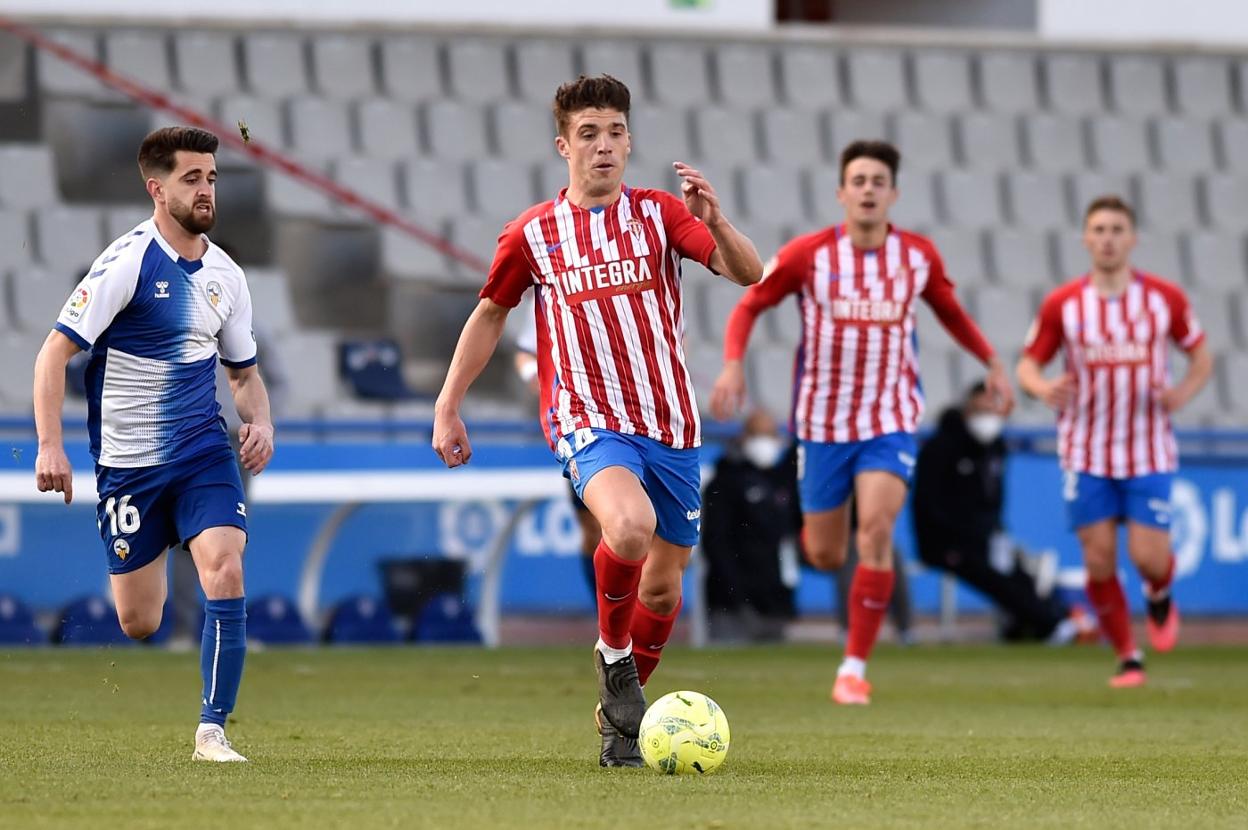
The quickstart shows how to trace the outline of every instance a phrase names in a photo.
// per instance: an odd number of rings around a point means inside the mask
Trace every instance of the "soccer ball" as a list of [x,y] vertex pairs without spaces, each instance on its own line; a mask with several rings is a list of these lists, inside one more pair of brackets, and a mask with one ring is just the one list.
[[678,691],[663,696],[651,705],[641,721],[638,742],[641,754],[648,766],[665,774],[707,774],[718,768],[726,757],[730,739],[729,724],[723,711],[712,699],[698,692]]

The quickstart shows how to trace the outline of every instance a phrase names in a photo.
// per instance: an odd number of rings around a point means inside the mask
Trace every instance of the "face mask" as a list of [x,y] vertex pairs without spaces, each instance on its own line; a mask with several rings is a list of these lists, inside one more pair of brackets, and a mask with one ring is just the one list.
[[777,463],[783,451],[784,446],[782,441],[779,437],[771,435],[756,435],[745,439],[742,444],[742,451],[747,460],[755,466],[761,469],[769,469]]
[[966,422],[967,429],[976,440],[982,444],[989,444],[999,437],[1004,427],[1004,417],[993,413],[978,413],[967,417]]

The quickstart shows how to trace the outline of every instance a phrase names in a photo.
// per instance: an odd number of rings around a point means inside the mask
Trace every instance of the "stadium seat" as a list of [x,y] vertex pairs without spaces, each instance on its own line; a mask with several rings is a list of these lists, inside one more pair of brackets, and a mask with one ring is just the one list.
[[388,160],[352,156],[335,160],[331,166],[333,178],[340,184],[363,197],[392,210],[400,210],[402,206],[395,163]]
[[450,87],[453,97],[465,102],[488,103],[505,99],[511,96],[508,80],[510,75],[507,66],[506,43],[496,39],[461,38],[449,40],[447,44],[447,64],[449,71]]
[[1133,201],[1130,179],[1125,174],[1084,172],[1071,174],[1068,178],[1072,198],[1074,203],[1076,223],[1081,229],[1085,211],[1092,200],[1105,195],[1116,195],[1130,202]]
[[1013,51],[1009,52],[989,52],[981,54],[978,61],[979,77],[984,108],[994,112],[1012,114],[1035,112],[1039,108],[1038,89],[1038,76],[1035,56],[1030,52]]
[[763,342],[749,351],[748,360],[749,391],[752,405],[761,406],[779,420],[783,421],[791,411],[794,392],[794,348],[783,345],[774,345]]
[[[899,197],[889,214],[902,227],[917,230],[926,230],[935,226],[937,221],[936,205],[937,201],[933,174],[917,171],[899,174],[898,183]],[[820,215],[823,222],[827,224],[837,221],[843,210],[835,200],[835,183],[840,171],[829,170],[830,174],[826,183],[831,189],[822,194],[833,201],[823,204],[824,211]]]
[[502,220],[497,223],[500,231],[503,222],[512,219],[535,202],[534,172],[529,167],[495,159],[482,159],[469,164],[469,177],[472,187],[475,212],[483,216],[493,217]]
[[[287,144],[287,136],[279,106],[275,102],[248,95],[225,97],[218,102],[218,110],[221,121],[232,126],[241,123],[246,125],[251,138],[275,150],[283,150]],[[250,165],[254,163],[249,156],[230,150],[222,153],[223,159],[218,160],[223,166]]]
[[1230,66],[1223,57],[1186,56],[1172,60],[1176,107],[1185,115],[1199,117],[1222,116],[1232,111],[1231,80]]
[[246,272],[247,283],[252,299],[254,316],[263,320],[268,331],[274,338],[280,338],[297,329],[298,325],[294,308],[291,300],[290,287],[287,277],[280,270],[258,267],[247,267]]
[[1197,232],[1186,235],[1187,259],[1190,267],[1192,281],[1199,290],[1248,290],[1248,272],[1246,268],[1244,236],[1234,233]]
[[258,32],[246,32],[241,35],[243,62],[247,80],[247,89],[254,95],[271,100],[306,94],[309,89],[304,41],[301,36],[290,32],[262,31]]
[[104,237],[106,245],[128,233],[141,223],[153,217],[153,206],[149,203],[145,205],[124,205],[106,208],[104,212]]
[[[1020,343],[1034,320],[1035,306],[1030,290],[1021,290],[1016,287],[982,286],[977,288],[974,294],[975,319],[990,342],[1000,350]],[[962,380],[965,384],[967,379],[963,376]]]
[[350,122],[345,104],[319,97],[299,97],[290,99],[286,103],[286,114],[289,126],[290,149],[301,161],[317,163],[353,153]]
[[925,110],[943,113],[963,112],[972,108],[974,104],[969,57],[967,53],[959,50],[942,50],[938,51],[921,51],[914,54],[912,58],[917,104]]
[[955,226],[972,228],[998,226],[1003,211],[999,181],[995,175],[975,172],[950,171],[938,176],[943,213],[948,223]]
[[[35,76],[38,91],[55,97],[74,98],[104,102],[120,100],[119,96],[93,75],[63,60],[47,50],[34,50]],[[101,59],[99,39],[96,33],[85,29],[57,29],[43,32],[48,39],[91,60]]]
[[[277,217],[325,221],[333,219],[336,215],[336,209],[328,194],[299,179],[280,171],[267,169],[263,171],[265,204]],[[329,172],[327,165],[316,165],[311,168],[316,173],[325,174]]]
[[708,107],[694,111],[694,116],[700,157],[713,160],[719,164],[738,165],[754,164],[759,156],[756,138],[755,120],[751,112]]
[[470,204],[468,184],[464,168],[457,164],[449,164],[428,159],[411,159],[401,163],[400,172],[408,207],[423,220],[429,218],[442,219],[468,212]]
[[954,165],[953,135],[949,117],[945,115],[909,111],[897,113],[893,118],[892,134],[902,155],[904,169],[937,171],[946,170]]
[[[918,355],[919,365],[919,380],[924,400],[923,423],[936,423],[945,408],[955,405],[960,398],[960,386],[954,377],[952,351],[948,345],[949,335],[941,329],[933,332],[931,337],[925,339],[920,335]],[[936,322],[930,310],[924,309],[921,313]]]
[[1137,245],[1131,256],[1132,263],[1137,267],[1154,273],[1168,280],[1182,283],[1185,279],[1185,271],[1183,267],[1178,237],[1174,232],[1167,229],[1151,229],[1146,231],[1142,229],[1137,235]]
[[1118,173],[1133,173],[1151,169],[1152,165],[1149,149],[1149,134],[1144,120],[1129,117],[1113,118],[1105,117],[1090,120],[1090,133],[1092,157],[1095,165],[1100,171]]
[[35,646],[46,644],[48,636],[39,628],[31,611],[19,598],[8,594],[0,594],[0,643],[6,646],[19,645]]
[[774,68],[774,54],[768,46],[752,44],[719,45],[711,54],[714,64],[718,100],[727,107],[738,109],[757,109],[775,105],[777,97]]
[[830,110],[840,106],[843,100],[840,63],[836,52],[827,46],[809,46],[788,45],[779,52],[780,77],[784,102],[797,109],[812,111]]
[[1154,122],[1159,167],[1172,172],[1198,173],[1214,169],[1216,165],[1213,147],[1213,136],[1211,126],[1206,120],[1196,119],[1161,118]]
[[365,400],[396,401],[419,397],[406,384],[403,374],[403,352],[397,341],[391,338],[345,340],[339,344],[339,371],[347,386],[356,397]]
[[[730,314],[741,296],[741,289],[723,278],[707,281],[702,291],[702,297],[698,304],[704,319],[700,328],[711,342],[722,343],[725,325]],[[689,303],[688,312],[694,312],[693,303]]]
[[741,176],[741,189],[739,200],[745,207],[749,218],[755,222],[766,221],[777,224],[800,224],[806,222],[807,210],[802,177],[796,167],[778,165],[770,166],[755,165],[743,169]]
[[[451,266],[443,253],[431,246],[394,227],[386,227],[381,230],[381,259],[383,272],[398,279],[446,285],[451,281]],[[421,223],[430,231],[443,236],[446,232],[445,222],[441,220],[431,221],[426,220]]]
[[930,235],[942,257],[949,277],[959,286],[969,286],[986,282],[987,278],[982,236],[980,230],[943,227],[933,231]]
[[438,43],[432,39],[420,36],[405,35],[381,39],[379,51],[382,87],[388,97],[398,101],[412,103],[428,101],[441,97],[444,93]]
[[62,271],[37,269],[32,267],[15,273],[11,286],[14,312],[18,326],[25,331],[46,333],[52,326],[69,296],[79,276]]
[[386,643],[398,642],[400,638],[395,621],[385,604],[370,596],[359,595],[341,601],[333,608],[324,636],[324,641],[335,644]]
[[846,51],[846,57],[850,95],[854,107],[862,110],[882,112],[904,109],[909,106],[909,96],[906,85],[905,56],[901,50],[889,48],[854,48]]
[[884,114],[879,112],[869,112],[851,109],[837,109],[827,114],[828,123],[826,128],[829,135],[828,144],[828,156],[831,161],[835,162],[846,145],[858,139],[888,139],[890,135]]
[[[549,108],[539,108],[530,103],[510,100],[496,104],[490,108],[489,119],[499,156],[514,162],[530,163],[547,161],[558,158],[555,146],[556,127]],[[636,141],[634,137],[634,154],[636,151]]]
[[34,213],[35,240],[40,262],[53,271],[72,274],[75,278],[83,276],[104,247],[102,215],[99,209],[85,206],[62,205],[40,209]]
[[472,610],[462,598],[454,594],[441,594],[430,599],[418,617],[412,630],[412,639],[424,643],[440,643],[481,644],[482,636],[476,626]]
[[311,65],[315,88],[319,94],[331,99],[346,101],[374,96],[377,90],[374,66],[374,50],[372,41],[364,36],[329,34],[316,34],[311,41]]
[[423,117],[430,154],[439,159],[453,161],[465,161],[489,155],[486,125],[483,108],[473,104],[463,104],[447,100],[440,100],[426,104],[423,110]]
[[[630,130],[632,142],[632,159],[653,161],[660,164],[669,164],[674,161],[690,159],[693,153],[688,112],[684,108],[642,104],[633,108],[630,114]],[[554,128],[547,115],[546,131],[553,146]],[[548,150],[543,157],[548,159],[554,155],[553,150]]]
[[[0,36],[0,102],[15,102],[24,100],[27,96],[28,86],[28,63],[29,47],[15,36],[5,34]],[[5,126],[0,124],[0,137],[6,136]]]
[[1013,225],[1038,229],[1067,227],[1073,224],[1065,184],[1060,177],[1024,170],[1010,170],[1004,174],[1004,188],[1009,208],[1009,218]]
[[[459,248],[469,252],[487,263],[491,261],[505,220],[498,217],[483,217],[467,215],[452,218],[450,225],[450,241]],[[457,261],[451,261],[451,272],[461,281],[461,285],[478,290],[484,279],[484,275],[476,268]]]
[[955,131],[960,149],[959,155],[962,166],[983,170],[1014,170],[1022,164],[1019,142],[1017,119],[1012,115],[981,112],[959,114],[955,122]]
[[[761,259],[765,262],[778,251],[781,246],[795,234],[772,217],[765,216],[756,221],[743,219],[733,224],[754,243]],[[811,224],[804,217],[795,224],[790,224],[787,228],[806,227]],[[706,272],[714,280],[724,279]]]
[[701,106],[712,99],[708,67],[709,60],[705,47],[699,42],[657,41],[649,46],[649,60],[651,76],[655,81],[652,86],[653,96],[660,103],[676,106]]
[[256,640],[267,645],[291,645],[311,643],[312,639],[294,604],[284,597],[276,594],[269,594],[247,601],[247,633],[248,639]]
[[173,40],[171,53],[175,65],[179,89],[195,96],[214,97],[234,95],[240,93],[239,66],[235,56],[235,39],[232,33],[212,30],[196,29],[175,31],[172,35]]
[[1071,228],[1052,232],[1051,236],[1059,283],[1063,283],[1077,276],[1087,273],[1090,266],[1089,254],[1083,242],[1081,230]]
[[114,608],[100,596],[85,596],[71,602],[62,609],[53,639],[57,643],[68,646],[121,645],[132,643],[120,627]]
[[157,30],[120,30],[106,32],[103,38],[105,61],[111,70],[129,79],[138,81],[148,87],[161,91],[167,91],[173,88],[172,75],[167,58],[168,44],[164,33]]
[[1236,174],[1242,174],[1248,171],[1248,120],[1240,118],[1226,117],[1218,120],[1216,129],[1222,156],[1223,167]]
[[0,148],[0,207],[17,208],[37,208],[55,204],[59,199],[56,187],[57,180],[50,148],[46,145],[24,144],[2,144]]
[[1239,293],[1214,291],[1206,291],[1194,292],[1190,297],[1193,310],[1205,333],[1209,347],[1217,353],[1241,348],[1241,342],[1236,333],[1234,324],[1237,310]]
[[763,319],[769,339],[773,344],[787,348],[790,352],[798,346],[801,338],[803,324],[798,303],[796,297],[789,297],[763,314]]
[[1230,407],[1240,418],[1241,425],[1243,413],[1248,413],[1248,383],[1244,383],[1243,379],[1248,377],[1248,353],[1240,352],[1232,352],[1222,356],[1224,376],[1229,381],[1226,385],[1227,401]]
[[1109,59],[1109,73],[1110,90],[1115,110],[1121,113],[1137,116],[1164,115],[1168,109],[1165,72],[1165,64],[1158,56],[1120,55]]
[[1242,232],[1248,225],[1248,176],[1214,175],[1205,176],[1204,189],[1208,219],[1212,225],[1230,231]]
[[518,93],[530,107],[535,104],[546,105],[551,101],[558,86],[575,77],[573,52],[570,42],[565,40],[546,40],[525,37],[512,44],[516,69],[515,78]]
[[590,40],[581,45],[581,71],[588,75],[609,74],[624,82],[629,88],[634,105],[645,100],[649,97],[644,81],[641,55],[637,42],[619,40]]
[[760,111],[759,118],[765,154],[772,164],[798,166],[825,164],[825,156],[821,121],[815,113],[803,110],[771,108]]
[[1046,56],[1043,62],[1047,93],[1047,105],[1051,110],[1072,115],[1095,115],[1104,111],[1103,82],[1100,61],[1095,55],[1084,53],[1054,53]]
[[0,208],[0,272],[25,270],[30,267],[33,252],[30,248],[29,241],[31,234],[29,216],[26,211]]
[[295,418],[311,416],[323,412],[330,402],[343,397],[337,378],[336,366],[337,350],[337,336],[332,333],[308,329],[302,329],[286,334],[275,340],[274,346],[281,353],[283,366],[300,367],[298,383],[289,384],[286,403],[289,416]]
[[50,325],[45,319],[44,326],[38,329],[30,329],[26,331],[0,331],[0,354],[29,356],[28,360],[12,361],[6,372],[0,372],[0,400],[4,401],[4,409],[9,412],[19,412],[24,416],[29,416],[32,411],[32,399],[34,358],[45,339]]
[[1083,169],[1087,164],[1082,123],[1078,118],[1062,115],[1037,114],[1025,116],[1022,122],[1024,140],[1030,165],[1035,169],[1049,173],[1057,173]]
[[1048,237],[1044,233],[1027,229],[1003,228],[991,228],[988,239],[990,259],[995,283],[1022,289],[1048,285],[1054,273]]
[[1144,172],[1135,178],[1136,198],[1134,204],[1137,214],[1137,219],[1141,227],[1164,228],[1175,230],[1195,229],[1204,226],[1199,207],[1197,182],[1187,175],[1155,172]]

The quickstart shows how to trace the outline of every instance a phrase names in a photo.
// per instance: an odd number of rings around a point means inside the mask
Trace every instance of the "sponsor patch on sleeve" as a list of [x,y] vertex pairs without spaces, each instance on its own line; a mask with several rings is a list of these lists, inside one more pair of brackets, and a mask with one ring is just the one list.
[[91,292],[85,285],[77,286],[71,295],[63,310],[63,315],[73,322],[79,322],[85,310],[88,306],[91,300]]

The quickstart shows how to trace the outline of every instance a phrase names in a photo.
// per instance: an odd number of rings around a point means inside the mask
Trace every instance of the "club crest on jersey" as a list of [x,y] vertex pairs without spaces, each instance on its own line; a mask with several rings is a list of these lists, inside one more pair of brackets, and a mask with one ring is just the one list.
[[154,296],[155,298],[162,299],[166,299],[170,297],[169,292],[168,294],[169,282],[162,280],[155,283],[156,290]]
[[571,268],[554,275],[569,304],[578,304],[587,300],[606,298],[617,295],[638,293],[655,288],[655,279],[649,261],[645,258],[630,258],[616,261]]
[[89,289],[85,286],[80,286],[74,290],[64,309],[65,316],[74,322],[78,322],[81,318],[82,314],[89,304],[91,297]]
[[214,309],[218,307],[222,298],[221,286],[215,281],[210,281],[206,287],[206,291],[208,298]]
[[642,221],[635,217],[630,217],[626,222],[626,227],[636,240],[640,241],[644,233],[644,226]]
[[570,477],[573,482],[580,482],[580,477],[579,470],[575,459],[571,459],[568,464],[568,469]]
[[129,554],[131,549],[129,543],[123,538],[119,538],[114,541],[112,548],[115,554],[120,560],[124,561]]

